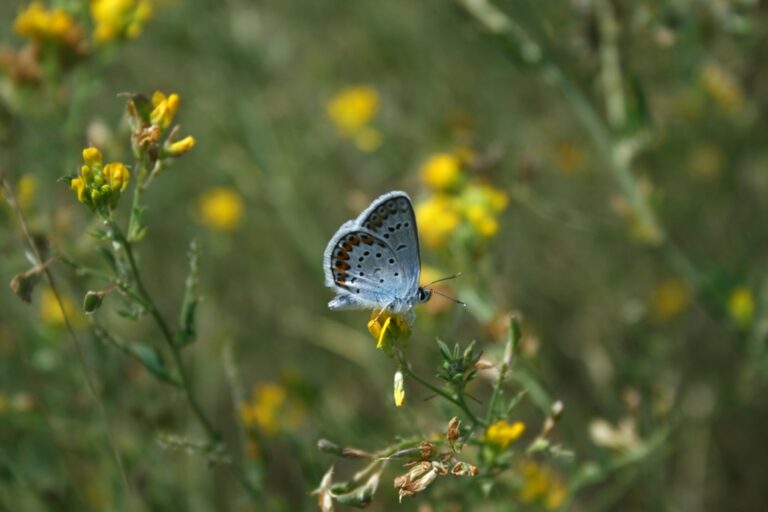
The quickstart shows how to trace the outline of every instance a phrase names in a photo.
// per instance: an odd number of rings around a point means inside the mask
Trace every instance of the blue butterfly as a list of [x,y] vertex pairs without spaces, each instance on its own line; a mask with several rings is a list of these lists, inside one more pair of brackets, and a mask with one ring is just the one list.
[[428,302],[433,291],[419,286],[420,272],[420,257],[417,227],[412,202],[404,191],[392,191],[379,197],[354,220],[346,221],[332,237],[324,253],[325,284],[336,292],[337,296],[329,302],[329,309],[379,309],[403,315],[412,323],[414,316],[412,309],[415,304]]

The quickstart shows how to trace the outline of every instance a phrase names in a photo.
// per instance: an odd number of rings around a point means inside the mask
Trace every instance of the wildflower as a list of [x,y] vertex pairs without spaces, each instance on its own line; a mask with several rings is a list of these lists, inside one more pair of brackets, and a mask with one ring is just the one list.
[[444,191],[452,188],[457,185],[461,175],[461,167],[459,157],[453,154],[447,153],[437,153],[430,156],[422,165],[420,171],[421,179],[427,186],[436,191]]
[[700,81],[703,88],[720,108],[725,112],[729,114],[736,114],[742,109],[744,101],[743,91],[737,81],[736,77],[725,69],[715,64],[709,64],[703,68],[700,74]]
[[48,289],[42,291],[40,298],[39,314],[42,321],[47,324],[56,327],[63,327],[65,324],[65,318],[61,310],[62,306],[67,316],[73,326],[77,327],[83,324],[83,320],[79,313],[75,304],[65,297],[61,297],[61,307],[53,291]]
[[433,248],[442,247],[446,245],[450,237],[457,229],[461,222],[461,214],[456,201],[453,197],[437,194],[426,200],[420,202],[416,205],[415,212],[421,235],[426,246]]
[[120,195],[127,187],[130,180],[130,173],[127,167],[119,162],[112,162],[102,166],[103,159],[101,153],[97,148],[91,147],[83,149],[83,159],[85,163],[81,168],[80,176],[70,178],[70,188],[75,192],[78,201],[86,205],[93,211],[100,211],[104,209],[112,209],[116,208]]
[[375,88],[363,85],[345,88],[332,98],[326,105],[326,113],[341,135],[348,137],[352,136],[370,123],[377,113],[379,106],[379,95]]
[[474,184],[468,186],[462,194],[462,204],[464,205],[465,215],[473,229],[483,237],[488,238],[495,236],[498,231],[498,223],[496,216],[506,208],[508,201],[508,197],[503,191],[488,184]]
[[208,190],[200,198],[198,203],[199,211],[199,219],[205,225],[215,230],[224,231],[233,231],[241,224],[244,211],[244,206],[242,198],[234,189],[226,187],[217,187]]
[[352,139],[358,149],[365,152],[375,151],[381,144],[381,136],[378,130],[370,125],[379,108],[379,95],[375,88],[363,85],[345,88],[328,101],[326,105],[326,113],[342,137]]
[[127,38],[132,39],[139,36],[143,26],[152,15],[152,2],[148,0],[91,0],[90,11],[94,24],[93,38],[95,43],[102,44],[120,38]]
[[649,305],[651,318],[656,321],[661,323],[670,321],[682,314],[688,306],[690,302],[690,291],[684,282],[678,279],[667,279],[656,286],[652,292]]
[[241,416],[244,423],[247,427],[254,427],[259,428],[266,436],[274,436],[279,432],[281,424],[281,419],[287,397],[286,389],[277,383],[266,383],[254,387],[253,394],[251,401],[241,406]]
[[744,327],[748,326],[752,321],[754,315],[755,307],[754,297],[750,289],[744,286],[741,286],[732,291],[728,300],[728,311],[730,316],[739,326]]
[[509,423],[505,420],[498,420],[487,428],[484,439],[487,443],[495,446],[502,450],[506,450],[510,444],[520,438],[525,430],[525,425],[521,422]]
[[402,372],[398,370],[394,376],[394,389],[393,394],[396,407],[400,407],[404,404],[405,398],[405,392]]
[[179,94],[173,93],[167,96],[160,91],[156,91],[153,95],[152,100],[152,104],[154,107],[149,116],[150,123],[165,129],[169,127],[179,107],[180,101]]
[[438,475],[444,475],[448,473],[447,469],[442,463],[435,461],[422,461],[415,464],[406,474],[396,477],[393,484],[398,491],[400,502],[404,496],[411,496],[423,491],[436,479]]
[[402,316],[390,313],[380,310],[374,310],[371,315],[368,325],[368,329],[370,333],[377,342],[377,348],[382,349],[387,355],[392,356],[395,346],[404,346],[410,334],[410,328],[407,322]]
[[20,11],[15,20],[13,27],[15,32],[22,36],[35,41],[56,40],[73,46],[79,39],[79,28],[70,14],[63,9],[59,8],[48,10],[43,6],[42,2],[34,1]]
[[529,503],[535,501],[540,501],[546,509],[551,510],[559,508],[564,502],[567,495],[567,489],[561,478],[550,469],[537,463],[532,460],[523,460],[520,464],[520,472],[524,480],[524,482],[519,495],[519,499],[525,503]]
[[196,142],[193,136],[188,136],[176,142],[170,142],[166,144],[166,150],[170,155],[175,157],[183,154],[191,150],[194,146]]

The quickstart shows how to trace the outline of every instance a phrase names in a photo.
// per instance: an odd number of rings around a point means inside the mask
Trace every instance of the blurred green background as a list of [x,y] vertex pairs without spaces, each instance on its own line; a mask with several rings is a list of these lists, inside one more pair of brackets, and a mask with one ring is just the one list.
[[[196,441],[201,435],[179,393],[158,383],[138,363],[94,338],[82,313],[72,314],[130,479],[147,510],[313,510],[311,493],[330,464],[348,478],[356,466],[317,451],[318,437],[370,450],[388,445],[397,436],[440,431],[455,412],[412,385],[404,409],[392,405],[391,382],[396,365],[376,348],[366,330],[367,313],[327,311],[332,292],[323,287],[322,250],[336,228],[385,191],[403,189],[419,204],[434,194],[421,178],[431,154],[467,151],[473,156],[461,171],[501,189],[509,201],[492,236],[458,255],[454,246],[422,247],[422,259],[442,275],[464,272],[452,290],[470,306],[418,312],[409,352],[415,367],[431,379],[438,360],[435,336],[451,344],[475,340],[490,360],[501,356],[498,321],[503,312],[516,311],[523,321],[522,355],[544,396],[562,400],[566,409],[555,436],[575,457],[553,466],[572,492],[561,508],[575,510],[760,510],[766,501],[768,390],[767,166],[768,10],[752,0],[497,2],[496,26],[483,1],[172,0],[157,2],[139,37],[101,49],[51,82],[21,86],[6,72],[0,87],[0,165],[22,200],[31,230],[70,258],[103,266],[87,229],[96,225],[92,215],[57,178],[79,169],[82,148],[96,143],[110,160],[130,161],[129,132],[122,119],[125,92],[178,92],[182,101],[176,121],[198,142],[146,192],[148,236],[137,246],[145,278],[163,313],[175,320],[187,272],[186,251],[191,238],[201,245],[198,341],[184,352],[204,407],[265,489],[263,501],[249,504],[229,471],[172,445],[169,435]],[[28,306],[7,289],[0,296],[0,510],[131,510],[107,441],[102,418],[46,286],[40,284]],[[371,510],[533,510],[549,508],[500,489],[487,498],[472,482],[442,481],[398,506],[389,468]],[[367,142],[346,135],[328,115],[328,103],[354,85],[369,87],[379,103],[367,124]],[[16,216],[5,204],[0,210],[0,283],[31,267]],[[150,321],[120,318],[115,306],[98,314],[127,340],[156,344],[158,333]],[[66,298],[78,311],[84,292],[99,286],[57,263],[52,269]],[[267,411],[256,431],[244,436],[238,398],[249,401],[253,391]],[[0,41],[11,49],[24,43],[11,27],[22,2],[0,4]],[[514,414],[534,435],[542,421],[535,399],[524,401]],[[480,378],[472,391],[486,401],[490,385]],[[88,13],[81,1],[59,2],[73,12]]]

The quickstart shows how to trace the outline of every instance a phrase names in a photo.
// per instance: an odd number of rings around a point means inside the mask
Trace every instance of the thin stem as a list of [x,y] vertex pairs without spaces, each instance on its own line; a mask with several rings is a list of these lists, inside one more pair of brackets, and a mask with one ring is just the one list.
[[483,426],[487,425],[485,421],[480,419],[470,410],[463,397],[462,393],[458,392],[453,396],[422,378],[411,370],[410,366],[403,356],[399,354],[400,367],[403,372],[431,391],[458,406],[465,413],[472,423],[473,427],[478,425]]
[[174,341],[172,332],[143,283],[132,249],[131,244],[125,237],[113,220],[108,221],[115,241],[123,247],[127,258],[132,276],[140,296],[144,301],[148,310],[163,334],[164,339],[171,353],[180,378],[181,384],[188,402],[199,422],[203,427],[212,443],[220,441],[220,435],[204,412],[192,390],[189,375],[182,359],[180,349]]

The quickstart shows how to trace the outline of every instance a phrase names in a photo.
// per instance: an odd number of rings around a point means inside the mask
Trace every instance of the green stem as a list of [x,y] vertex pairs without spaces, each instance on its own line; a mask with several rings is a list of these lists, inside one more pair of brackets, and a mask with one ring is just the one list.
[[464,399],[463,394],[458,389],[454,396],[448,393],[427,381],[412,371],[409,364],[402,355],[399,355],[400,369],[406,374],[431,391],[456,405],[465,413],[472,423],[474,427],[479,426],[485,426],[488,424],[483,420],[479,419],[471,410]]
[[143,300],[148,310],[163,334],[163,338],[171,353],[186,397],[195,415],[211,441],[220,442],[220,435],[203,411],[191,387],[190,377],[181,357],[180,349],[174,341],[172,332],[143,283],[130,243],[113,220],[108,221],[115,241],[122,246],[125,252],[132,276],[140,296]]

